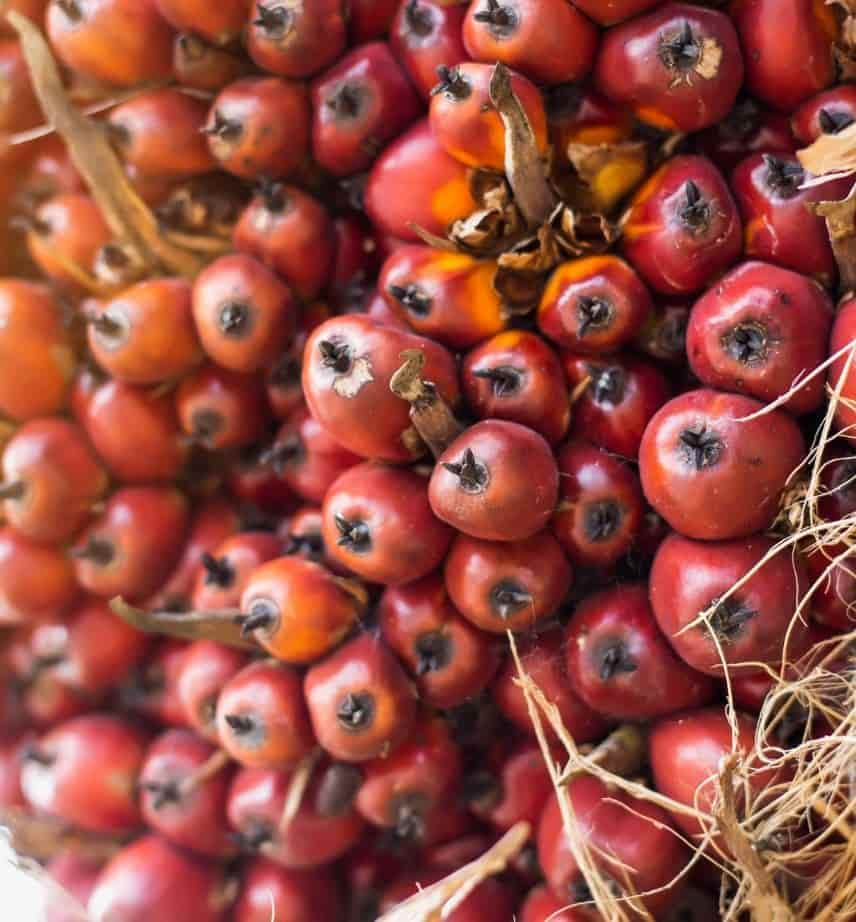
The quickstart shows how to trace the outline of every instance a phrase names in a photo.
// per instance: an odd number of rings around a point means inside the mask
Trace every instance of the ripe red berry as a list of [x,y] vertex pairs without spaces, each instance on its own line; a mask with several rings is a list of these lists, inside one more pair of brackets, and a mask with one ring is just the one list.
[[804,442],[797,424],[785,413],[778,410],[754,419],[744,420],[764,407],[750,398],[702,389],[685,393],[666,404],[652,419],[642,441],[639,457],[641,480],[645,496],[657,512],[676,530],[692,538],[715,540],[742,537],[767,528],[776,514],[780,494],[788,478],[803,460]]
[[279,556],[281,551],[280,541],[276,536],[267,532],[257,532],[247,531],[230,536],[209,551],[202,554],[191,597],[192,609],[208,611],[236,608],[239,604],[249,578],[260,565]]
[[[687,330],[687,354],[694,373],[705,386],[746,394],[766,403],[785,395],[800,377],[810,373],[825,359],[833,315],[832,303],[819,284],[793,272],[760,262],[746,262],[731,271],[693,306]],[[823,398],[824,379],[818,375],[798,389],[784,406],[797,415],[816,409]]]
[[212,742],[219,742],[216,720],[217,700],[221,690],[235,674],[247,664],[245,653],[207,640],[199,640],[189,645],[182,660],[176,682],[176,693],[188,724],[202,736]]
[[560,481],[560,501],[551,523],[552,530],[573,563],[584,566],[605,567],[615,563],[630,549],[641,531],[644,503],[638,477],[630,466],[606,451],[580,440],[571,440],[564,444],[557,453]]
[[323,540],[332,559],[368,581],[387,584],[407,583],[426,575],[442,562],[452,538],[452,530],[436,518],[429,503],[427,478],[414,472],[367,462],[347,469],[330,487],[324,499],[322,518]]
[[166,726],[187,727],[188,723],[176,691],[188,645],[183,641],[166,637],[158,642],[151,650],[148,656],[120,687],[118,698],[123,707],[145,719]]
[[140,815],[136,800],[136,784],[146,747],[146,735],[126,719],[108,714],[93,714],[76,718],[58,726],[40,738],[26,754],[21,778],[22,788],[29,804],[35,809],[47,812],[83,829],[94,832],[117,833],[132,832],[140,823]]
[[315,922],[319,919],[337,919],[340,914],[340,897],[338,883],[330,873],[322,869],[307,871],[288,870],[260,857],[251,860],[244,865],[241,877],[241,887],[233,909],[233,922],[270,922],[271,918],[293,922]]
[[624,223],[624,255],[646,282],[658,292],[677,295],[693,293],[708,284],[739,257],[742,241],[740,216],[725,181],[710,161],[702,157],[682,155],[674,157],[656,171],[635,193]]
[[754,100],[747,97],[738,101],[726,117],[697,135],[697,149],[714,162],[723,173],[730,174],[740,161],[750,154],[756,152],[774,152],[791,153],[796,150],[797,145],[786,116],[763,108]]
[[520,909],[520,922],[585,922],[585,910],[570,908],[569,900],[565,898],[559,898],[543,883],[531,889]]
[[346,47],[346,11],[340,0],[315,0],[310,4],[281,3],[276,0],[261,0],[255,4],[247,35],[247,49],[254,62],[264,70],[287,77],[306,77],[333,63]]
[[845,435],[850,439],[856,438],[856,358],[848,348],[856,339],[856,298],[851,297],[844,300],[838,307],[832,330],[829,349],[831,355],[842,353],[831,365],[829,371],[829,387],[839,396],[835,406],[835,421]]
[[0,533],[0,625],[30,624],[56,619],[74,600],[78,593],[73,565],[62,550],[51,546],[37,543],[18,534],[12,528],[1,528]]
[[177,30],[183,32],[194,32],[216,45],[227,45],[239,39],[247,18],[248,0],[227,0],[213,4],[205,0],[155,0],[156,5],[162,16]]
[[184,87],[205,92],[217,93],[229,84],[246,74],[248,68],[246,59],[238,56],[231,51],[209,44],[193,32],[181,32],[175,36],[173,48],[173,71],[177,83]]
[[255,179],[262,174],[274,179],[287,175],[301,165],[309,149],[310,105],[307,91],[301,84],[270,77],[250,77],[236,81],[225,88],[215,99],[203,130],[208,138],[209,149],[222,168],[244,179]]
[[398,10],[390,29],[390,47],[423,97],[428,98],[431,90],[436,83],[437,68],[441,66],[454,66],[468,59],[468,55],[463,43],[462,30],[466,9],[459,5],[446,5],[435,0],[407,0],[398,4]]
[[348,176],[368,167],[383,147],[418,117],[420,110],[419,100],[388,46],[382,42],[375,42],[353,49],[340,59],[337,64],[314,81],[311,91],[313,108],[312,140],[314,157],[323,168],[337,176]]
[[193,315],[201,342],[207,356],[219,365],[234,372],[253,373],[273,361],[290,343],[295,331],[297,307],[291,290],[260,262],[250,256],[236,253],[221,257],[206,267],[197,277],[193,286]]
[[[771,555],[773,540],[762,536],[712,543],[696,541],[673,534],[662,543],[654,560],[650,582],[651,604],[661,629],[680,656],[694,668],[712,675],[722,676],[724,662],[732,667],[740,663],[776,665],[784,658],[796,659],[803,653],[807,642],[806,615],[799,617],[795,613],[806,589],[805,573],[800,560],[785,551]],[[724,600],[719,599],[757,565],[758,571]],[[707,621],[700,621],[700,616],[710,609]],[[687,571],[693,574],[692,580],[686,580]]]
[[844,84],[824,91],[810,98],[797,108],[791,117],[791,126],[796,137],[802,144],[808,145],[822,135],[837,134],[846,128],[856,120],[856,88],[850,84]]
[[461,534],[453,541],[444,569],[446,587],[452,601],[460,613],[476,626],[488,632],[501,634],[508,630],[516,632],[526,630],[538,621],[554,613],[565,599],[572,582],[572,570],[559,544],[547,529],[521,541],[483,541]]
[[572,5],[562,0],[478,0],[469,6],[463,28],[463,39],[467,51],[474,60],[490,63],[500,61],[538,83],[555,84],[581,80],[592,68],[599,37],[597,29]]
[[639,119],[667,131],[695,131],[715,124],[726,116],[734,103],[743,79],[743,61],[737,34],[728,16],[722,12],[681,3],[667,3],[651,12],[609,30],[600,46],[595,73],[596,88],[617,102],[630,105]]
[[332,757],[347,762],[362,762],[388,754],[408,737],[416,716],[416,698],[408,679],[398,662],[383,642],[366,633],[350,641],[306,673],[304,688],[312,725],[319,743]]
[[558,495],[558,471],[548,443],[537,433],[519,424],[500,420],[487,420],[475,424],[455,440],[439,458],[430,479],[429,496],[432,508],[439,518],[468,535],[490,541],[518,541],[530,537],[546,525],[555,508]]
[[567,673],[574,691],[594,710],[610,718],[626,720],[646,720],[710,702],[714,695],[714,682],[686,665],[675,654],[656,622],[648,601],[647,587],[643,584],[625,584],[590,595],[576,608],[565,632]]

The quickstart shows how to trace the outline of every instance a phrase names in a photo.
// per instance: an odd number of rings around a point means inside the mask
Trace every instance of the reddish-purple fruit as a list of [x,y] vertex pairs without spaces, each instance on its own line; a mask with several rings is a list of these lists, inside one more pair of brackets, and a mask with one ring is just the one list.
[[437,69],[441,66],[454,66],[468,59],[462,36],[462,28],[467,9],[459,5],[447,5],[436,0],[405,0],[398,3],[398,10],[390,29],[390,45],[396,57],[402,64],[422,96],[427,99],[437,80]]
[[804,145],[809,145],[822,135],[831,135],[838,134],[856,121],[856,86],[848,83],[840,85],[824,91],[809,99],[797,108],[791,117],[791,127],[796,138]]
[[239,672],[247,663],[246,655],[242,652],[207,640],[199,640],[189,645],[182,660],[176,683],[176,692],[187,722],[200,735],[212,742],[219,742],[216,718],[217,701],[221,690],[235,674]]
[[346,47],[347,37],[346,9],[340,0],[314,0],[310,3],[278,0],[262,0],[255,4],[247,34],[247,49],[254,62],[265,71],[293,78],[306,77],[333,63]]
[[202,554],[191,596],[191,609],[201,611],[212,611],[237,608],[251,574],[261,565],[281,555],[281,542],[277,536],[268,532],[248,531],[229,536],[221,543]]
[[271,918],[288,922],[316,922],[320,919],[339,919],[340,909],[340,898],[337,882],[331,874],[324,870],[289,870],[259,856],[244,865],[241,881],[241,888],[233,909],[233,922],[270,922]]

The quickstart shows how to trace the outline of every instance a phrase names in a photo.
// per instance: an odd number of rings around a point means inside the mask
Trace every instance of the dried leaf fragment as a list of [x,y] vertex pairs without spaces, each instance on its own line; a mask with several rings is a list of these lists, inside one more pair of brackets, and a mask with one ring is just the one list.
[[856,122],[834,134],[822,134],[807,147],[797,151],[797,156],[804,169],[815,176],[856,172]]
[[842,292],[856,291],[856,184],[854,184],[846,198],[840,201],[827,201],[816,203],[812,207],[816,214],[824,218],[839,272],[839,285]]

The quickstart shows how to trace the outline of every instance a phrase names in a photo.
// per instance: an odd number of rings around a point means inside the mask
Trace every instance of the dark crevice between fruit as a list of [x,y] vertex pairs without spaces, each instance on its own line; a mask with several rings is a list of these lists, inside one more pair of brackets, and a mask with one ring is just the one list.
[[748,142],[757,132],[759,128],[761,111],[757,104],[751,99],[744,99],[733,107],[730,113],[718,126],[718,133],[725,138],[743,142]]
[[318,347],[321,354],[321,364],[331,369],[338,374],[345,374],[350,370],[352,365],[351,350],[346,344],[333,342],[328,340],[323,340],[319,342]]
[[569,82],[543,88],[543,95],[545,107],[549,122],[556,122],[567,118],[571,118],[578,113],[582,98],[582,91],[577,84]]
[[332,111],[338,120],[354,120],[361,114],[365,100],[365,94],[362,88],[356,83],[343,82],[327,97],[324,103],[325,107]]
[[404,286],[394,285],[389,286],[389,294],[399,302],[409,312],[420,317],[426,317],[430,312],[432,305],[432,299],[420,286],[414,283],[410,283]]
[[369,728],[374,721],[375,705],[374,697],[368,692],[359,692],[357,693],[349,693],[343,698],[336,711],[336,719],[344,729],[354,732],[362,732]]
[[323,539],[320,533],[316,532],[308,532],[304,534],[298,534],[288,533],[287,540],[284,550],[285,555],[302,555],[312,559],[318,559],[323,555],[324,549]]
[[182,794],[179,782],[174,779],[166,781],[145,781],[140,783],[141,790],[152,795],[151,806],[156,810],[160,810],[169,805],[179,805],[182,799]]
[[680,435],[678,441],[678,447],[684,462],[699,470],[714,466],[719,462],[725,447],[723,442],[719,435],[702,424],[698,427],[685,429]]
[[259,463],[272,469],[280,477],[288,468],[305,460],[306,456],[306,450],[303,441],[297,433],[293,433],[287,437],[276,442],[259,456]]
[[584,528],[586,536],[589,540],[595,543],[608,540],[614,536],[621,524],[623,516],[620,505],[615,500],[604,500],[587,504],[584,513]]
[[246,636],[259,629],[270,629],[275,623],[279,616],[279,611],[275,603],[267,599],[256,599],[251,605],[249,610],[245,615],[241,615],[238,620],[241,628],[241,635]]
[[493,611],[502,619],[506,620],[525,608],[533,605],[533,598],[531,593],[514,580],[506,579],[495,584],[491,589],[489,595],[489,603]]
[[315,796],[315,810],[321,817],[331,817],[340,816],[350,810],[359,789],[363,781],[363,774],[357,766],[340,763],[334,763],[324,772]]
[[818,113],[818,121],[822,132],[826,134],[836,134],[853,124],[854,120],[852,116],[847,112],[830,110],[822,108]]
[[471,83],[462,75],[458,67],[450,67],[442,65],[436,69],[440,80],[431,90],[431,96],[442,94],[456,101],[462,101],[469,97],[472,91]]
[[638,664],[631,656],[624,643],[618,639],[600,648],[597,655],[598,673],[600,680],[606,682],[619,675],[632,673],[638,670]]
[[766,183],[771,190],[781,197],[790,198],[797,194],[805,175],[803,169],[798,163],[782,160],[769,154],[763,154],[763,160],[766,167]]
[[483,23],[496,38],[507,38],[514,34],[518,26],[518,17],[516,12],[512,7],[501,4],[498,0],[487,0],[487,8],[477,11],[474,15],[475,21]]
[[490,480],[490,476],[487,467],[477,460],[471,449],[467,449],[460,462],[444,462],[443,467],[458,478],[458,487],[465,492],[471,494],[479,494],[484,492]]
[[288,389],[299,385],[301,374],[301,363],[298,357],[291,354],[287,354],[279,359],[273,367],[270,376],[270,384],[277,389]]
[[577,302],[578,328],[578,335],[583,338],[591,331],[599,331],[609,328],[614,316],[614,310],[610,302],[602,298],[594,296],[585,296],[579,298]]
[[508,365],[503,365],[492,368],[479,369],[472,372],[474,377],[490,382],[493,395],[498,398],[506,398],[519,393],[523,386],[524,374],[519,369]]
[[238,301],[231,301],[221,306],[218,313],[217,324],[220,331],[226,336],[232,338],[242,337],[248,333],[251,323],[251,309],[248,304]]
[[742,364],[749,365],[761,364],[767,359],[769,341],[767,328],[759,323],[751,321],[738,324],[726,332],[722,338],[722,344],[725,351],[729,356]]
[[708,228],[711,216],[711,205],[703,196],[697,184],[693,180],[688,180],[683,187],[683,199],[678,210],[678,217],[686,229],[695,234],[701,233]]
[[357,519],[351,520],[338,513],[334,515],[334,521],[341,537],[337,538],[337,544],[349,551],[359,554],[367,553],[372,548],[371,533],[370,528],[365,521]]
[[758,612],[734,597],[730,597],[721,601],[715,599],[711,602],[711,606],[715,606],[709,617],[709,628],[721,641],[730,642],[737,638],[742,632],[749,621],[757,616]]
[[226,589],[233,585],[236,575],[235,570],[228,558],[224,556],[218,558],[205,551],[200,559],[205,572],[203,581],[205,585]]
[[589,389],[595,403],[599,404],[610,403],[617,406],[623,399],[626,387],[626,374],[620,366],[607,366],[603,367],[589,366],[588,373],[590,378]]
[[264,32],[267,37],[277,39],[284,37],[292,25],[292,12],[283,6],[268,7],[261,3],[257,3],[257,17],[251,22]]
[[703,50],[702,44],[695,35],[690,22],[684,19],[678,32],[660,41],[659,53],[660,59],[666,68],[682,72],[694,70],[697,66],[701,58]]
[[441,631],[437,630],[422,635],[414,642],[414,651],[416,655],[416,665],[415,670],[417,675],[421,676],[431,672],[436,672],[448,666],[452,658],[452,643],[450,638]]
[[113,543],[107,539],[90,536],[82,547],[70,549],[69,554],[75,559],[87,561],[99,567],[105,567],[112,563],[115,557],[115,549]]
[[408,0],[404,11],[405,21],[410,32],[415,35],[421,38],[425,38],[431,34],[433,30],[433,16],[430,8],[419,2],[419,0]]
[[464,803],[469,806],[474,806],[482,810],[491,810],[502,798],[503,792],[500,780],[490,771],[477,769],[467,774],[463,779],[461,787],[461,797]]

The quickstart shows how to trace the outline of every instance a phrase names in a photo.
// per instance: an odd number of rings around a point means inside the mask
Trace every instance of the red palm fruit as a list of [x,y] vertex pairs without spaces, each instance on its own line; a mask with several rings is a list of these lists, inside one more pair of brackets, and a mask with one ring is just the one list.
[[147,720],[168,726],[187,727],[188,723],[176,691],[188,645],[183,641],[175,639],[163,639],[154,646],[146,659],[119,689],[119,700],[123,707]]
[[366,211],[376,229],[404,240],[415,241],[419,239],[413,227],[417,226],[435,234],[444,234],[451,223],[471,214],[477,206],[470,187],[468,170],[457,160],[447,154],[437,141],[427,119],[423,119],[390,144],[377,160],[369,173],[364,195]]
[[548,443],[534,431],[516,423],[500,420],[485,420],[472,426],[451,443],[435,465],[429,485],[429,497],[433,511],[439,518],[468,535],[490,541],[519,541],[532,536],[546,525],[555,508],[558,496],[558,471]]
[[712,700],[716,691],[714,682],[681,661],[672,649],[654,619],[645,584],[624,584],[589,595],[575,610],[565,632],[566,668],[572,687],[579,697],[594,710],[608,717],[623,720],[647,720],[692,707],[697,707]]
[[235,845],[230,841],[226,816],[226,803],[231,774],[217,756],[218,750],[188,730],[168,730],[155,739],[148,748],[141,768],[139,781],[141,814],[147,825],[173,844],[213,858],[227,857],[235,851]]
[[145,175],[182,177],[215,169],[216,165],[201,130],[206,121],[207,111],[206,103],[172,86],[143,92],[122,103],[109,112],[106,122],[109,137],[126,163],[130,164]]
[[247,35],[247,49],[254,62],[264,70],[287,77],[307,77],[330,65],[342,54],[347,42],[345,5],[339,0],[313,0],[312,4],[296,3],[291,0],[263,0],[255,4],[254,15],[250,22]]
[[[670,824],[668,814],[658,806],[609,787],[599,779],[589,775],[582,775],[570,780],[566,790],[593,863],[618,894],[636,893],[647,912],[659,914],[668,907],[677,894],[677,886],[668,886],[688,861],[688,851]],[[574,856],[563,821],[557,797],[553,796],[548,801],[540,820],[537,836],[538,857],[546,879],[554,894],[575,903],[589,901],[593,896]]]
[[187,722],[200,735],[212,742],[219,742],[216,719],[217,700],[221,690],[248,662],[244,653],[211,641],[199,640],[189,645],[182,659],[176,682],[176,693]]
[[209,44],[192,32],[181,32],[175,36],[173,48],[173,71],[177,83],[184,87],[201,91],[216,93],[232,82],[245,75],[247,71],[247,60],[228,50]]
[[43,285],[16,279],[1,279],[0,287],[0,413],[17,422],[55,414],[65,406],[75,365],[75,359],[69,334],[64,325],[60,306],[49,289]]
[[301,376],[304,346],[310,332],[331,316],[331,308],[323,302],[315,302],[304,307],[298,318],[296,334],[291,344],[270,366],[265,373],[268,403],[273,414],[277,419],[286,419],[294,410],[303,405],[304,399],[301,384]]
[[[87,191],[79,172],[74,165],[64,143],[55,134],[47,137],[36,143],[32,159],[27,161],[22,175],[16,176],[16,182],[24,196],[24,201],[41,202],[55,195],[66,193],[83,193]],[[6,8],[11,9],[13,4]]]
[[399,135],[420,114],[420,103],[410,83],[386,43],[374,42],[353,49],[313,82],[311,91],[314,114],[312,132],[314,157],[323,168],[337,176],[348,176],[368,167],[386,143]]
[[[790,113],[802,102],[834,81],[836,72],[832,48],[839,31],[835,13],[831,7],[807,0],[738,0],[730,9],[744,52],[746,85],[751,94],[776,109]],[[770,22],[777,23],[774,31],[769,28]]]
[[378,283],[379,290],[394,313],[406,321],[415,332],[428,336],[454,349],[467,349],[503,330],[509,321],[502,300],[494,287],[497,265],[494,261],[477,260],[465,254],[443,252],[426,246],[409,245],[400,247],[386,259]]
[[159,12],[155,0],[49,0],[46,16],[46,29],[52,48],[65,66],[82,75],[107,84],[127,87],[169,77],[171,73],[172,32],[169,25]]
[[638,476],[630,466],[606,451],[580,440],[569,440],[558,450],[557,457],[560,479],[560,501],[551,523],[552,531],[574,564],[592,567],[607,567],[615,563],[630,550],[642,529],[644,503]]
[[23,756],[29,745],[33,743],[35,736],[31,728],[12,734],[5,729],[0,746],[0,807],[26,807],[27,803],[20,785],[20,778],[23,761]]
[[336,241],[333,224],[326,208],[314,198],[296,187],[276,182],[265,182],[260,185],[254,198],[242,213],[233,233],[233,241],[237,250],[255,257],[287,281],[302,299],[313,299],[325,286],[334,261]]
[[320,507],[302,506],[293,515],[281,522],[277,534],[282,542],[285,554],[299,556],[309,560],[324,564],[332,570],[339,572],[326,555],[322,534],[322,515]]
[[[654,725],[649,740],[649,757],[655,786],[661,793],[683,805],[708,813],[713,807],[722,760],[730,757],[735,748],[749,758],[750,766],[754,759],[756,725],[754,719],[740,712],[736,716],[738,735],[735,747],[729,722],[722,708],[714,707],[665,718]],[[672,815],[674,822],[687,835],[699,837],[703,831],[698,819],[685,812],[676,810]],[[749,776],[750,788],[757,794],[773,781],[776,769],[763,768],[757,764]]]
[[545,90],[545,102],[551,141],[561,152],[566,152],[571,143],[588,144],[612,144],[631,139],[634,131],[634,120],[629,110],[616,104],[590,88],[581,87],[574,84],[562,84]]
[[[103,862],[77,854],[74,850],[68,849],[59,853],[48,862],[45,869],[53,881],[61,887],[64,894],[69,894],[81,906],[86,906],[103,866]],[[79,917],[79,910],[68,906],[66,900],[55,899],[52,905],[47,906],[45,922],[75,922]]]
[[848,347],[856,340],[856,298],[851,297],[845,299],[838,307],[832,329],[829,350],[831,355],[841,352],[840,356],[830,366],[828,379],[829,387],[838,395],[835,405],[835,421],[845,435],[851,440],[856,438],[856,357]]
[[569,591],[573,577],[572,570],[559,544],[547,529],[521,541],[483,541],[464,535],[457,536],[452,544],[444,569],[446,587],[452,601],[459,612],[476,626],[491,633],[502,634],[509,630],[517,632],[528,629],[538,621],[554,613],[563,602]]
[[340,445],[330,435],[304,407],[298,407],[277,432],[273,444],[263,454],[263,459],[303,500],[313,503],[321,503],[333,483],[345,471],[362,460]]
[[423,97],[428,98],[437,78],[437,69],[441,66],[454,66],[470,58],[462,40],[462,27],[467,10],[461,6],[447,5],[435,0],[407,0],[398,4],[398,11],[391,25],[389,42],[392,50]]
[[157,835],[144,835],[120,850],[108,863],[99,877],[88,903],[88,916],[95,922],[143,922],[153,919],[191,919],[195,922],[223,922],[230,901],[220,865],[181,850]]
[[141,486],[120,488],[107,501],[104,510],[82,534],[71,551],[77,580],[83,588],[95,595],[110,598],[120,594],[132,600],[146,599],[163,583],[178,560],[185,537],[188,523],[187,501],[177,490],[165,487]]
[[635,341],[635,347],[652,359],[674,366],[684,367],[687,361],[686,344],[686,331],[689,319],[690,307],[683,303],[657,305],[653,313]]
[[145,483],[173,481],[184,466],[188,453],[188,445],[182,436],[171,395],[163,394],[111,379],[101,382],[85,372],[78,380],[76,397],[84,398],[77,402],[77,418],[112,476],[122,483]]
[[269,466],[261,462],[259,453],[252,445],[236,457],[228,471],[227,485],[229,493],[237,499],[243,507],[261,516],[262,520],[266,527],[270,524],[266,517],[287,514],[295,509],[299,501],[285,482],[272,471]]
[[[796,273],[760,262],[746,262],[732,270],[693,306],[687,330],[686,348],[692,370],[702,383],[709,387],[742,393],[769,403],[786,394],[799,378],[812,372],[826,357],[833,312],[831,301],[819,284]],[[823,398],[824,379],[820,374],[798,389],[784,406],[797,416],[816,409]]]
[[227,810],[229,821],[243,849],[250,853],[259,852],[277,865],[291,869],[316,868],[335,860],[361,841],[366,825],[351,803],[334,805],[319,797],[329,773],[337,771],[338,766],[327,763],[315,772],[296,814],[286,827],[281,823],[292,778],[290,772],[253,768],[242,768],[236,773],[230,789]]
[[609,30],[600,46],[595,73],[596,88],[617,102],[630,105],[639,119],[662,130],[687,132],[696,131],[715,124],[727,115],[735,101],[743,79],[743,61],[737,34],[728,16],[721,12],[681,3],[668,3],[644,15]]
[[671,389],[665,376],[653,362],[625,353],[614,356],[600,356],[590,357],[569,352],[563,354],[562,358],[571,394],[572,406],[571,434],[575,437],[588,439],[597,446],[630,459],[637,457],[643,434],[650,420],[668,399]]
[[137,283],[109,301],[98,305],[89,318],[88,341],[94,358],[109,375],[127,383],[142,384],[156,384],[183,376],[199,363],[202,353],[194,326],[191,305],[191,284],[184,279],[160,278]]
[[822,135],[840,133],[856,120],[856,87],[849,84],[843,84],[817,94],[800,105],[792,115],[790,122],[795,138],[805,145],[810,144]]
[[790,153],[796,150],[796,142],[786,116],[763,108],[754,100],[748,97],[738,101],[725,118],[697,135],[697,148],[726,174],[730,174],[740,161],[751,153],[768,151]]
[[458,746],[451,738],[444,722],[438,718],[424,718],[417,723],[406,742],[399,746],[393,754],[370,761],[361,766],[363,779],[356,796],[355,805],[360,814],[375,826],[394,828],[401,839],[420,838],[419,830],[424,814],[447,804],[455,793],[461,774],[461,754]]
[[850,186],[845,178],[806,189],[799,188],[810,176],[802,168],[795,156],[758,153],[749,156],[739,164],[732,175],[731,184],[744,221],[745,253],[747,257],[765,260],[817,278],[822,283],[831,285],[836,276],[836,267],[824,219],[812,212],[811,205],[819,201],[844,198]]
[[197,277],[193,287],[193,314],[203,348],[210,359],[228,370],[247,373],[254,372],[273,361],[290,343],[294,336],[297,308],[291,290],[259,261],[247,255],[235,253],[221,257],[206,267]]
[[365,219],[353,214],[342,214],[332,221],[334,255],[328,276],[325,281],[330,298],[335,306],[343,312],[361,297],[367,297],[368,280],[375,276],[378,262],[378,242],[373,230]]
[[479,693],[490,683],[499,665],[499,650],[493,639],[477,630],[461,617],[450,602],[442,579],[435,573],[407,585],[390,587],[384,591],[379,607],[380,626],[384,640],[415,677],[422,701],[439,708],[452,708]]
[[237,373],[209,363],[184,378],[175,394],[176,411],[182,428],[191,441],[213,451],[241,447],[254,442],[264,433],[268,419],[264,384],[257,376]]
[[279,768],[294,764],[312,749],[314,741],[303,699],[300,677],[294,669],[271,661],[252,662],[230,678],[222,689],[217,705],[217,725],[221,744],[237,762],[250,767]]
[[476,0],[468,9],[463,28],[463,39],[467,51],[474,60],[489,63],[500,61],[540,84],[557,84],[579,80],[589,72],[593,64],[598,41],[598,30],[573,6],[563,0]]
[[136,800],[136,785],[147,742],[146,735],[137,727],[122,717],[106,714],[93,714],[75,718],[56,727],[38,740],[25,755],[21,779],[22,788],[30,806],[37,810],[47,812],[87,831],[111,833],[132,832],[140,823],[140,815]]
[[254,532],[248,531],[232,535],[206,553],[201,554],[200,566],[194,583],[191,601],[193,610],[210,611],[237,607],[250,576],[260,565],[279,556],[281,551],[281,542],[276,536],[267,532]]
[[62,288],[78,293],[82,291],[80,273],[92,275],[97,253],[112,239],[112,234],[102,215],[101,211],[90,196],[77,193],[63,193],[50,198],[39,206],[29,224],[27,244],[30,255],[41,271]]
[[361,611],[361,602],[347,584],[319,564],[297,557],[281,557],[264,564],[251,574],[241,600],[241,610],[247,614],[243,627],[272,655],[287,662],[301,664],[311,663],[338,644],[349,632]]
[[817,623],[830,629],[841,632],[851,631],[856,621],[856,577],[853,565],[854,554],[846,544],[824,544],[817,548],[805,551],[803,556],[810,587],[816,587],[811,593],[811,615]]
[[0,624],[8,625],[29,624],[56,619],[74,600],[78,592],[73,566],[62,551],[49,545],[38,544],[7,527],[0,529]]
[[[465,62],[454,67],[444,67],[439,71],[440,81],[433,89],[429,115],[431,126],[439,143],[445,151],[466,165],[501,171],[505,168],[505,132],[501,118],[491,102],[488,90],[494,67],[487,64]],[[547,139],[546,115],[539,91],[526,77],[514,73],[511,78],[511,86],[529,120],[539,150],[546,151]]]
[[570,420],[570,407],[562,366],[554,351],[536,334],[518,329],[496,334],[464,356],[461,371],[461,386],[469,406],[480,419],[504,419],[527,426],[539,433],[551,444],[559,441],[566,433]]
[[368,634],[362,634],[345,644],[323,661],[311,667],[305,676],[304,689],[312,725],[319,743],[332,757],[345,762],[361,762],[387,755],[408,737],[416,717],[416,696],[404,671],[384,643]]
[[76,605],[62,623],[48,624],[37,627],[31,636],[30,643],[37,661],[55,677],[75,690],[95,698],[104,693],[123,680],[145,655],[149,647],[149,638],[116,617],[103,600],[91,598]]
[[646,282],[658,292],[676,295],[693,293],[704,287],[736,260],[741,252],[742,238],[740,217],[725,181],[710,161],[703,157],[683,155],[674,157],[656,171],[634,194],[624,225],[624,255]]
[[583,353],[605,353],[614,351],[630,343],[643,327],[653,309],[653,302],[647,289],[631,266],[616,256],[603,255],[578,259],[563,263],[552,273],[541,298],[537,316],[539,330],[559,345]]
[[777,512],[780,494],[791,474],[804,459],[804,441],[797,424],[785,413],[777,410],[753,419],[743,419],[762,410],[763,404],[746,397],[702,389],[688,392],[668,402],[652,419],[642,441],[639,457],[642,486],[649,503],[674,529],[690,537],[709,541],[743,537],[768,527]]
[[[553,628],[540,635],[518,642],[519,654],[525,670],[549,701],[557,707],[565,727],[578,744],[602,738],[608,726],[607,721],[588,707],[572,690],[566,673],[563,637],[561,629]],[[523,690],[516,682],[518,675],[515,663],[509,658],[492,687],[492,695],[503,715],[519,730],[531,736],[535,734],[529,715]],[[552,730],[547,727],[548,736],[552,737]]]
[[241,885],[233,911],[233,922],[270,922],[271,917],[288,922],[316,922],[320,919],[336,919],[340,917],[340,896],[337,881],[330,873],[324,870],[301,871],[285,869],[263,858],[255,858],[244,865],[241,880]]
[[519,922],[586,922],[587,918],[584,909],[571,908],[569,898],[558,898],[545,884],[540,884],[530,890],[520,909]]
[[6,523],[26,537],[43,542],[59,542],[72,538],[88,520],[93,506],[107,490],[107,477],[83,432],[74,424],[58,417],[29,421],[19,428],[5,446],[2,457],[2,482],[0,494],[4,499],[2,507]]
[[349,0],[347,7],[348,28],[351,44],[367,41],[385,36],[390,29],[399,5],[399,0]]
[[349,450],[364,457],[395,461],[409,461],[421,452],[407,442],[411,425],[408,404],[390,391],[389,380],[402,364],[400,353],[406,349],[419,349],[425,357],[424,378],[434,383],[441,397],[452,406],[458,401],[457,371],[452,357],[444,348],[430,340],[375,323],[364,317],[350,315],[330,319],[313,330],[306,343],[302,376],[304,393],[311,413],[333,438]]
[[[786,552],[772,553],[774,540],[761,536],[716,543],[696,541],[673,534],[662,543],[654,559],[650,582],[651,604],[661,629],[682,659],[694,668],[711,675],[723,676],[723,662],[732,668],[741,663],[776,665],[784,658],[796,659],[804,652],[807,640],[805,620],[796,613],[806,589],[805,573],[800,559]],[[757,566],[758,570],[724,600],[719,599]],[[700,620],[705,611],[711,612],[706,620]],[[686,578],[687,572],[692,572],[692,581]]]
[[223,89],[214,101],[204,128],[210,151],[223,169],[241,178],[254,180],[262,174],[275,179],[289,174],[302,164],[309,150],[310,108],[308,93],[303,85],[271,77],[249,77],[235,81]]
[[338,477],[325,495],[322,512],[322,533],[327,552],[333,560],[370,582],[389,584],[407,583],[426,575],[442,562],[452,538],[452,530],[435,516],[429,503],[427,479],[419,474],[399,468],[365,462],[347,470]]
[[228,0],[213,5],[207,0],[155,0],[156,5],[161,14],[174,29],[183,32],[193,32],[216,45],[228,45],[239,39],[246,22],[251,0]]
[[554,789],[538,744],[531,739],[524,739],[502,754],[496,773],[485,767],[478,767],[463,779],[463,794],[471,811],[482,820],[501,830],[508,830],[518,822],[525,821],[536,827],[545,803]]

